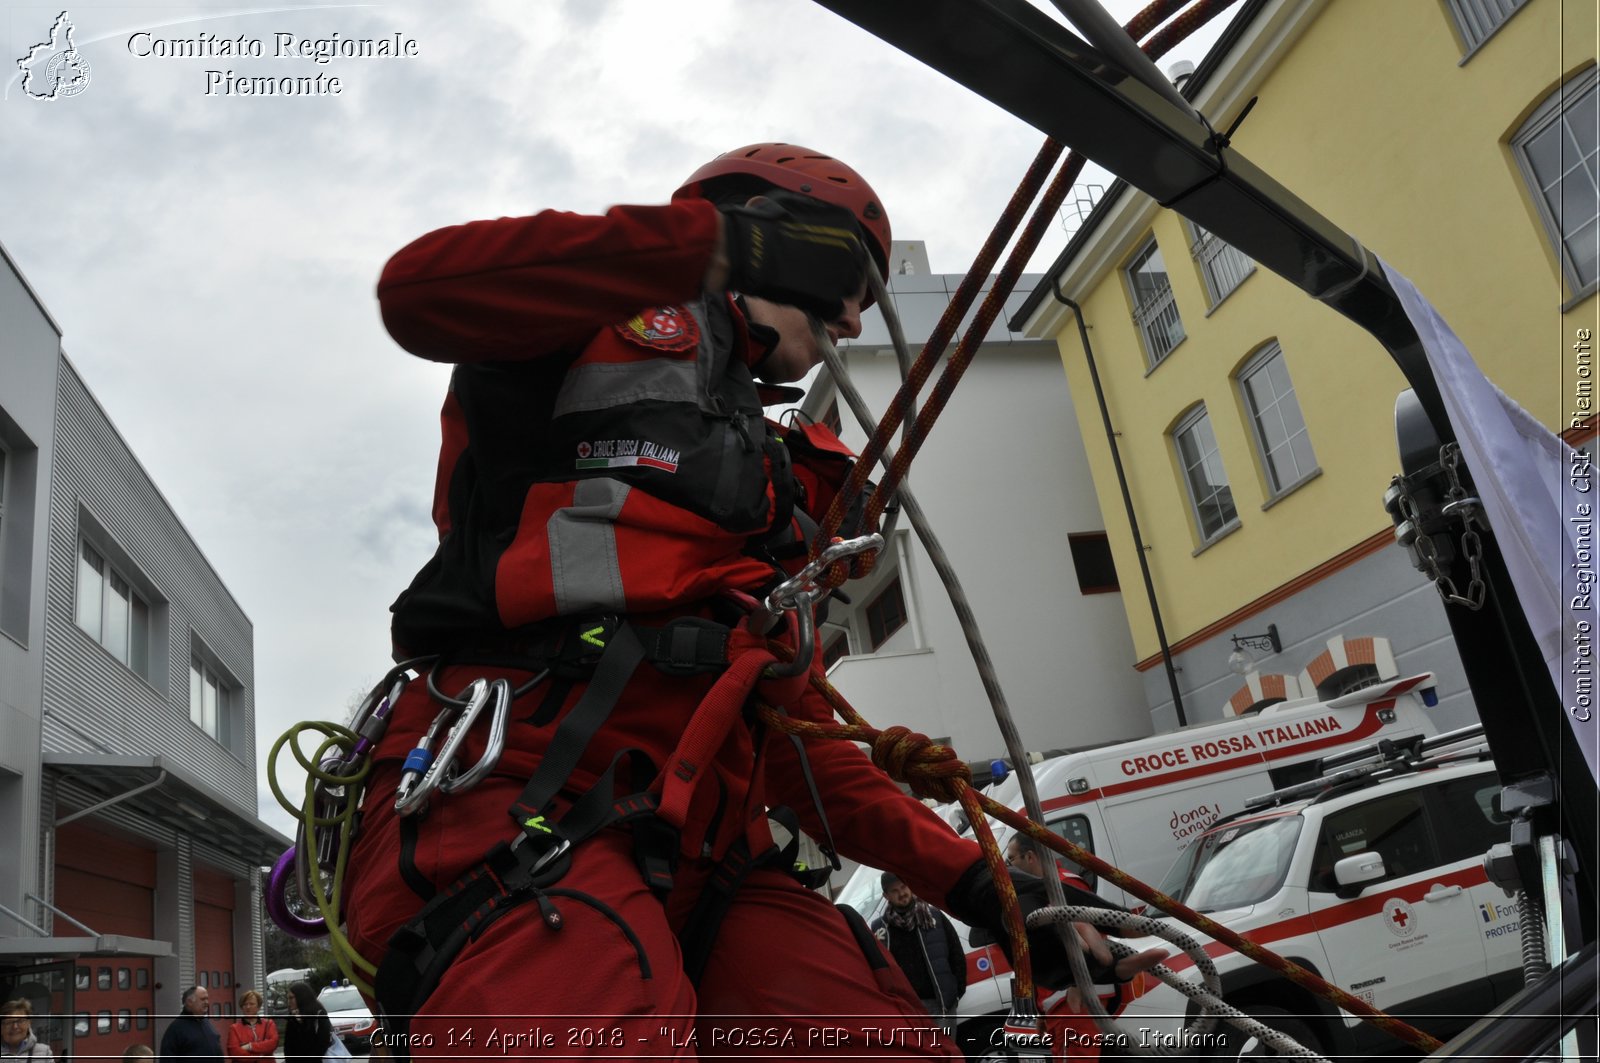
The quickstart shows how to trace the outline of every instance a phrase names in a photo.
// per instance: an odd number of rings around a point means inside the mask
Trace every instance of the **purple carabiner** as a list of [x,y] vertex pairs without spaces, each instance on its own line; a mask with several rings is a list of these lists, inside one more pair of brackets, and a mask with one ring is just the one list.
[[297,848],[291,845],[278,859],[271,870],[264,899],[267,912],[277,926],[287,934],[301,940],[311,940],[327,936],[328,932],[326,921],[321,918],[307,919],[294,914],[289,907],[287,893],[290,879],[293,875]]

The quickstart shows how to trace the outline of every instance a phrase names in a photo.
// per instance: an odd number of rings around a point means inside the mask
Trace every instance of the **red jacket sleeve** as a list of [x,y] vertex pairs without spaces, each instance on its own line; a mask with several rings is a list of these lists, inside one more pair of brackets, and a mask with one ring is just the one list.
[[619,206],[598,217],[546,210],[533,216],[472,222],[431,232],[403,248],[385,266],[377,287],[383,323],[397,343],[413,354],[436,361],[459,362],[530,359],[566,348],[650,305],[680,303],[697,296],[718,242],[717,208],[703,200],[679,200],[663,206]]
[[[906,794],[852,742],[834,739],[802,741],[838,852],[867,865],[896,873],[917,895],[939,906],[964,872],[983,856],[978,845],[957,835],[947,823],[917,799]],[[767,793],[772,802],[793,808],[803,829],[816,840],[827,838],[803,776],[795,747],[785,734],[768,738]],[[832,721],[831,706],[809,686],[804,696],[787,709],[791,717],[818,722]]]

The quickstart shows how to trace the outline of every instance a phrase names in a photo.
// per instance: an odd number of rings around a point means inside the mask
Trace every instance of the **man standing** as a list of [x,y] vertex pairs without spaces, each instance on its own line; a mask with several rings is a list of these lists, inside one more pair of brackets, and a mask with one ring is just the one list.
[[[1094,1060],[1100,1057],[1102,1045],[1106,1038],[1089,1015],[1077,987],[1070,987],[1063,992],[1041,989],[1041,1006],[1050,1038],[1053,1058],[1063,1060]],[[1008,866],[1041,880],[1046,872],[1040,843],[1026,835],[1014,834],[1005,847],[1005,858]],[[1068,889],[1070,903],[1073,887],[1092,896],[1090,884],[1071,869],[1069,862],[1051,860],[1062,882]],[[1112,1016],[1118,1015],[1125,1004],[1120,985],[1107,985],[1100,994],[1101,1006]]]
[[882,918],[880,930],[890,951],[924,1005],[940,1026],[953,1033],[956,1003],[966,990],[967,973],[963,946],[950,921],[928,903],[917,898],[903,881],[892,872],[884,872],[881,881],[888,907]]
[[211,1060],[222,1063],[223,1053],[219,1034],[206,1016],[209,1006],[209,994],[205,987],[195,985],[186,989],[181,998],[182,1009],[163,1035],[160,1054],[163,1061],[185,1057]]

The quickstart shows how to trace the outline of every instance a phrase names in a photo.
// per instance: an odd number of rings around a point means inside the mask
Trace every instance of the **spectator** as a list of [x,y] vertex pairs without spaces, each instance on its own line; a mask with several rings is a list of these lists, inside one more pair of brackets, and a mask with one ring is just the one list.
[[143,1044],[134,1044],[125,1049],[122,1056],[122,1063],[140,1063],[143,1059],[154,1059],[154,1051],[150,1046]]
[[319,1063],[332,1043],[333,1033],[330,1018],[308,983],[296,982],[290,987],[288,1004],[291,1012],[283,1036],[284,1063]]
[[881,881],[888,906],[881,920],[881,931],[890,951],[931,1016],[949,1032],[953,1032],[956,1003],[966,990],[967,973],[963,946],[950,921],[930,905],[914,896],[909,887],[893,872],[884,872]]
[[245,992],[239,999],[240,1020],[230,1025],[228,1032],[226,1046],[228,1057],[235,1059],[249,1059],[273,1056],[278,1046],[279,1037],[275,1023],[260,1016],[263,999],[262,994],[253,989]]
[[31,1029],[32,1005],[27,999],[17,998],[0,1005],[0,1058],[48,1060],[53,1058],[50,1047],[38,1039]]
[[162,1038],[160,1054],[163,1061],[185,1057],[207,1059],[222,1063],[223,1052],[219,1034],[210,1020],[205,1017],[209,1008],[209,993],[205,987],[195,985],[189,987],[181,997],[182,1010],[169,1026]]

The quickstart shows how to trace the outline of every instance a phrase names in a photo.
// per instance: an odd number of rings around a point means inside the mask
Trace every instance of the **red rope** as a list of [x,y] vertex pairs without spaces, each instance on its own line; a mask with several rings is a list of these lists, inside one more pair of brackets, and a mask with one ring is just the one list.
[[[959,801],[972,824],[1000,894],[1012,945],[1018,992],[1031,998],[1035,993],[1027,939],[1014,889],[987,821],[989,816],[1013,827],[1134,896],[1286,978],[1424,1052],[1435,1052],[1443,1043],[1399,1019],[1377,1009],[1310,971],[1168,896],[1092,853],[978,792],[971,785],[971,772],[953,748],[899,726],[880,731],[868,724],[824,677],[813,674],[809,680],[846,724],[798,721],[758,701],[758,717],[773,730],[812,739],[844,739],[869,745],[873,762],[910,788],[913,794],[941,801]],[[771,644],[776,656],[790,656],[789,647]]]
[[[849,500],[859,496],[871,472],[915,402],[915,398],[1013,233],[1027,204],[1036,198],[1045,171],[1063,150],[1054,139],[1047,139],[1016,190],[871,437],[842,489],[831,504],[812,543],[809,557],[814,560],[839,532]],[[885,477],[868,499],[863,528],[876,531],[883,511],[996,318],[1086,161],[1077,152],[1070,152],[1050,184],[1023,233],[924,406],[917,415],[904,445],[896,454]],[[1232,5],[1237,0],[1199,0],[1142,48],[1155,59]],[[1165,20],[1184,0],[1156,0],[1123,26],[1135,40]],[[872,572],[877,552],[868,552],[833,566],[819,582],[832,588]]]

